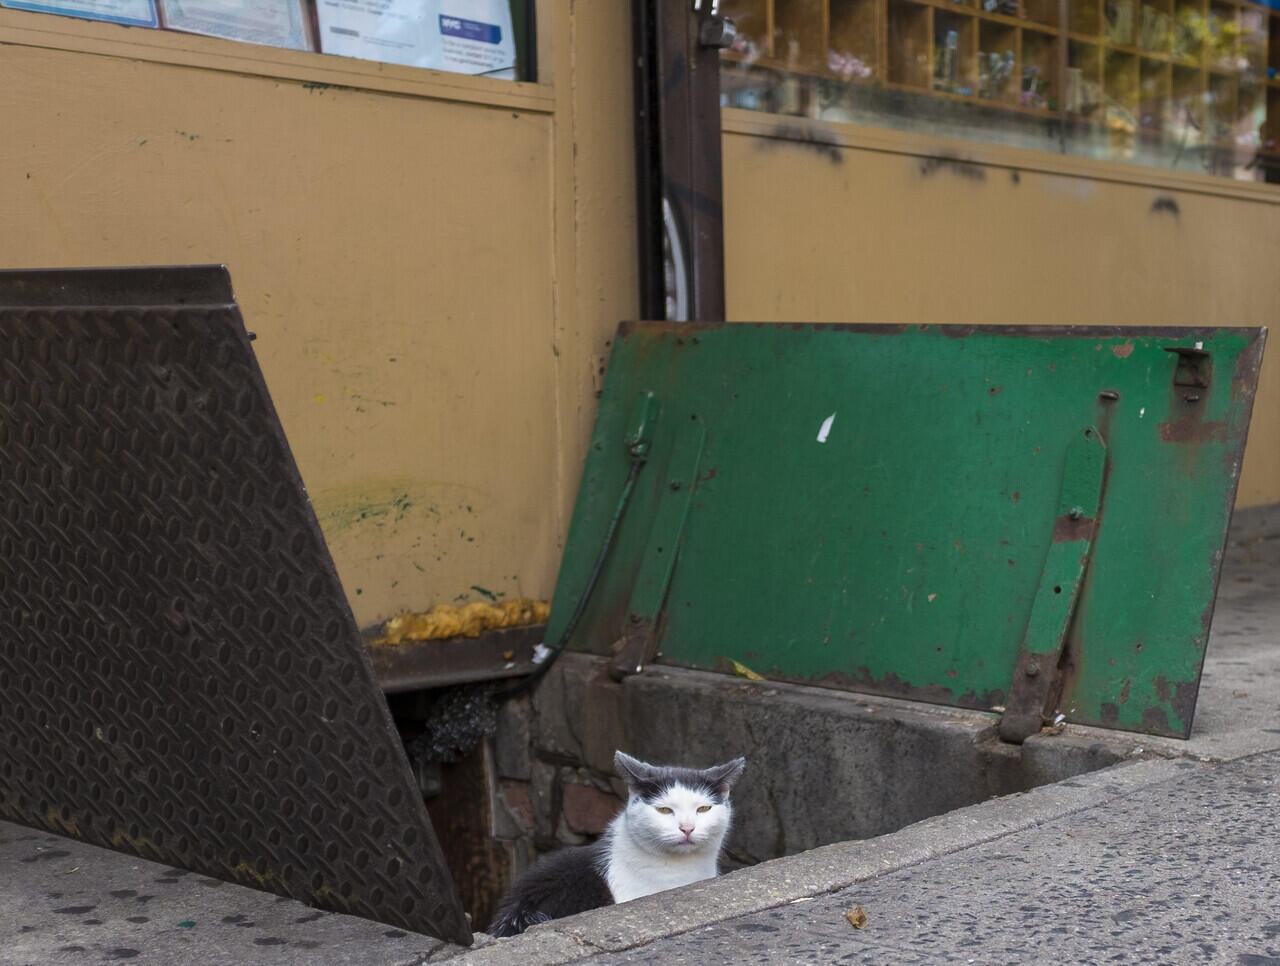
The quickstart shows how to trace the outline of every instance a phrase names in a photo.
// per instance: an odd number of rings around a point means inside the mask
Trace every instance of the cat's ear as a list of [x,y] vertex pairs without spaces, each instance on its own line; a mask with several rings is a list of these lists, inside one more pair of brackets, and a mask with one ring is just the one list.
[[728,798],[731,789],[744,770],[747,761],[743,756],[729,762],[709,768],[706,772],[708,782],[715,791],[723,797]]
[[653,780],[654,774],[653,766],[627,755],[620,750],[615,752],[614,761],[615,767],[619,775],[630,785],[634,787]]

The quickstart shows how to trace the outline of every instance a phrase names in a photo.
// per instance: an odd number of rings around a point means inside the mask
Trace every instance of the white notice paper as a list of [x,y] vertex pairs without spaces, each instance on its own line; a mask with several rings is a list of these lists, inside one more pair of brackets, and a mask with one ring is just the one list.
[[321,51],[333,54],[461,73],[514,77],[515,51],[509,0],[317,0]]
[[165,26],[171,29],[276,47],[306,50],[313,49],[308,40],[301,0],[161,0]]
[[22,10],[58,14],[135,26],[158,27],[159,23],[154,0],[54,0],[50,2],[30,2],[26,0],[0,0],[0,6]]

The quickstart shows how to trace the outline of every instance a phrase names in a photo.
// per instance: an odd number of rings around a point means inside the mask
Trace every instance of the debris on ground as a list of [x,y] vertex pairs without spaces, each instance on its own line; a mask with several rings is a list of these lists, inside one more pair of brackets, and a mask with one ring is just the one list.
[[487,683],[442,690],[430,706],[422,723],[422,733],[406,742],[406,751],[412,763],[432,762],[437,763],[457,762],[479,743],[497,730],[497,717],[492,695],[492,685]]
[[866,913],[860,905],[855,905],[846,912],[845,917],[853,927],[860,930],[865,928],[868,923],[868,918]]
[[741,663],[731,658],[725,658],[736,675],[753,681],[762,681],[766,679],[763,676]]

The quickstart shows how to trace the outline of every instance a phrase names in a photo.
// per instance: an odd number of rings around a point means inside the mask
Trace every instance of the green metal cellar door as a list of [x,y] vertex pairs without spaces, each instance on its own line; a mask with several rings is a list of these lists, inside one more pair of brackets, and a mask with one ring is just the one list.
[[[613,656],[617,677],[653,661],[1002,712],[1001,735],[1018,742],[1060,712],[1074,722],[1185,738],[1191,727],[1219,571],[1265,338],[1259,328],[1082,328],[633,323],[618,330],[560,573],[547,641],[571,629],[568,648]],[[616,536],[578,623],[570,620],[619,512]]]

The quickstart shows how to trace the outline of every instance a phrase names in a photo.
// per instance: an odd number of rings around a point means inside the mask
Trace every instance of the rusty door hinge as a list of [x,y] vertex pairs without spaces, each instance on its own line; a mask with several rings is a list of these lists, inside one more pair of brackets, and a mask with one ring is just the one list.
[[653,659],[658,639],[658,623],[678,556],[679,546],[695,488],[706,432],[704,424],[696,419],[682,425],[666,469],[666,475],[649,539],[630,596],[622,636],[615,645],[615,658],[609,670],[615,681],[641,671],[646,663]]
[[1060,656],[1078,602],[1082,581],[1096,533],[1101,506],[1106,460],[1106,443],[1096,428],[1087,427],[1068,445],[1062,480],[1061,493],[1051,541],[1006,700],[1006,709],[998,726],[1001,739],[1018,744],[1040,729],[1057,674]]

